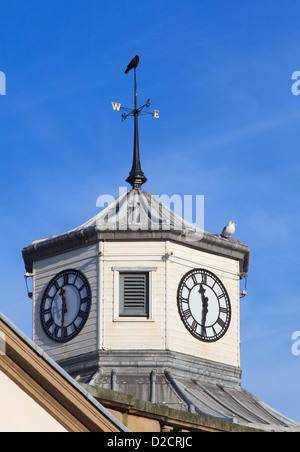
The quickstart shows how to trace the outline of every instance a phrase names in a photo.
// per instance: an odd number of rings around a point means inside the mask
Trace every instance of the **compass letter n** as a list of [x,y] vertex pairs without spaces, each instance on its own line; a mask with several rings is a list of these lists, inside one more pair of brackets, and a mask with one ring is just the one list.
[[112,102],[112,105],[113,109],[119,111],[121,107],[121,104],[120,103]]

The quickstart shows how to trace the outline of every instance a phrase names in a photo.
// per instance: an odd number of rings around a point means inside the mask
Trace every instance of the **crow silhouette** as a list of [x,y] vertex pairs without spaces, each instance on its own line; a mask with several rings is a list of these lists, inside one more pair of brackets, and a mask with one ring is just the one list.
[[139,59],[140,60],[138,55],[136,55],[131,61],[128,65],[126,69],[125,74],[126,74],[132,69],[137,67],[139,63]]

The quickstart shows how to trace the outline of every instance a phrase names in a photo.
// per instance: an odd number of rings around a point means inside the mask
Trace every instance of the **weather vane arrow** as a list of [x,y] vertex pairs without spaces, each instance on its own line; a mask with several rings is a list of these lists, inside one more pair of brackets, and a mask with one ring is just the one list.
[[125,74],[129,73],[130,69],[134,69],[134,102],[135,108],[131,109],[121,106],[121,104],[116,102],[112,102],[113,109],[118,111],[123,110],[126,112],[122,114],[122,122],[129,116],[134,116],[134,146],[133,161],[132,168],[126,181],[131,184],[134,189],[140,189],[142,184],[146,182],[147,180],[141,168],[139,153],[138,121],[138,116],[143,115],[150,114],[155,118],[159,118],[159,111],[155,110],[152,112],[144,111],[144,108],[150,108],[150,99],[147,100],[147,103],[138,108],[137,105],[137,92],[136,73],[136,69],[138,65],[140,60],[137,54],[131,61],[128,65],[125,71]]

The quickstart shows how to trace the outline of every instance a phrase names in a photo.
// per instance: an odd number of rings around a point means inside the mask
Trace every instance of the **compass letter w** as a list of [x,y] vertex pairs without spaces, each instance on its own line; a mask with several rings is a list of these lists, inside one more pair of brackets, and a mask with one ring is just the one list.
[[113,109],[119,111],[121,107],[121,104],[120,103],[112,102],[112,105]]

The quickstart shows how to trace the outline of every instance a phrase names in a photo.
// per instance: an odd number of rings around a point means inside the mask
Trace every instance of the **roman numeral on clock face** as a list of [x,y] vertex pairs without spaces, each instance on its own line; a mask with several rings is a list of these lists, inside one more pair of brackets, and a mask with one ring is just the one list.
[[194,319],[191,325],[191,330],[194,332],[196,332],[198,326],[198,322],[195,320]]
[[185,310],[185,312],[184,310],[182,314],[184,318],[184,319],[188,320],[187,319],[192,316],[192,314],[189,308]]
[[198,282],[195,274],[192,274],[191,277],[194,285],[198,284]]
[[225,324],[225,321],[219,317],[217,321],[217,323],[222,327],[220,328],[224,328]]

